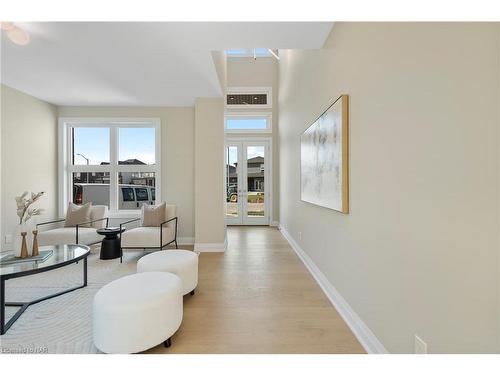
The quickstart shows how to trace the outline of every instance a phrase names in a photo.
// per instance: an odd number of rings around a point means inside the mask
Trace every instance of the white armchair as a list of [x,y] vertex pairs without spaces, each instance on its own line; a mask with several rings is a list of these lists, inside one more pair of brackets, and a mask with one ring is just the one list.
[[121,235],[121,249],[161,249],[170,244],[174,243],[177,249],[177,233],[178,219],[176,215],[176,206],[167,204],[165,207],[165,218],[167,219],[158,226],[152,227],[143,226],[144,219],[141,212],[141,218],[133,219],[120,224],[120,230],[124,229],[126,225],[135,222],[140,222],[141,226],[134,228],[125,230]]
[[108,215],[108,207],[103,205],[97,205],[91,207],[91,221],[77,224],[75,227],[62,227],[40,231],[40,228],[45,226],[58,224],[65,221],[65,219],[61,219],[37,224],[38,236],[37,235],[39,246],[66,244],[77,244],[90,245],[101,242],[104,236],[97,234],[96,230],[108,225],[109,220]]

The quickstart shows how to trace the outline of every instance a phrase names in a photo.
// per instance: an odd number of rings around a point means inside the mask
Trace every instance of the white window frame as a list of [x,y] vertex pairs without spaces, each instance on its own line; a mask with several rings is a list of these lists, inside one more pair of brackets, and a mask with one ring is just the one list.
[[[232,134],[237,133],[241,134],[250,133],[272,133],[272,112],[248,112],[226,112],[225,114],[224,125],[225,133],[229,133]],[[227,129],[227,119],[243,119],[257,119],[266,118],[267,122],[267,126],[266,129]]]
[[[159,118],[109,118],[105,117],[95,118],[74,118],[66,117],[58,119],[58,159],[59,181],[59,215],[64,218],[68,203],[73,200],[72,174],[76,172],[110,172],[110,198],[109,217],[130,217],[139,215],[141,209],[133,210],[118,210],[118,191],[118,172],[155,172],[155,202],[162,202],[161,190],[161,122]],[[105,127],[110,129],[110,165],[72,165],[72,153],[71,128]],[[155,128],[155,165],[118,165],[119,147],[119,128]]]
[[[239,109],[268,109],[272,108],[272,87],[252,87],[247,86],[243,87],[226,87],[225,106],[226,110]],[[267,94],[267,104],[241,105],[227,105],[227,96],[232,94],[236,95],[239,94]]]

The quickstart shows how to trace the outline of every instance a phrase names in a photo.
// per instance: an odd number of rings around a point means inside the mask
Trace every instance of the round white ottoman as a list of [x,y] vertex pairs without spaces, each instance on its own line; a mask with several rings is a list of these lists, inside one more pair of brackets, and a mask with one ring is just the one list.
[[93,306],[93,338],[95,346],[101,351],[107,353],[137,353],[153,347],[163,342],[166,347],[170,346],[170,338],[178,329],[182,321],[183,313],[182,283],[179,277],[173,274],[164,272],[150,272],[129,275],[113,281],[100,289],[94,297]]
[[137,273],[145,272],[158,271],[169,272],[177,275],[182,281],[182,291],[183,295],[190,293],[193,295],[198,282],[198,254],[192,251],[184,250],[178,249],[180,250],[165,250],[152,253],[142,257],[137,263]]

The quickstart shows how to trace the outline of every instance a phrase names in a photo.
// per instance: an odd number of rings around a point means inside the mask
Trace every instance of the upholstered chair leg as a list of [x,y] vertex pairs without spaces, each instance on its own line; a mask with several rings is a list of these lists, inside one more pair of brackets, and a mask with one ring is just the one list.
[[190,293],[190,295],[194,295],[195,294],[195,290],[193,289]]

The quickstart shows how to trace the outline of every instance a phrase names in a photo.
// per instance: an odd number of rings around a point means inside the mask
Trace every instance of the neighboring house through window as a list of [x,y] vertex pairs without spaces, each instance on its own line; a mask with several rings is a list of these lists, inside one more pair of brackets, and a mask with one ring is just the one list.
[[94,205],[107,205],[112,214],[125,210],[138,210],[144,204],[154,204],[157,199],[161,199],[160,180],[161,163],[160,132],[160,119],[60,118],[59,123],[59,135],[60,211],[63,215],[69,201],[80,205],[91,201]]

